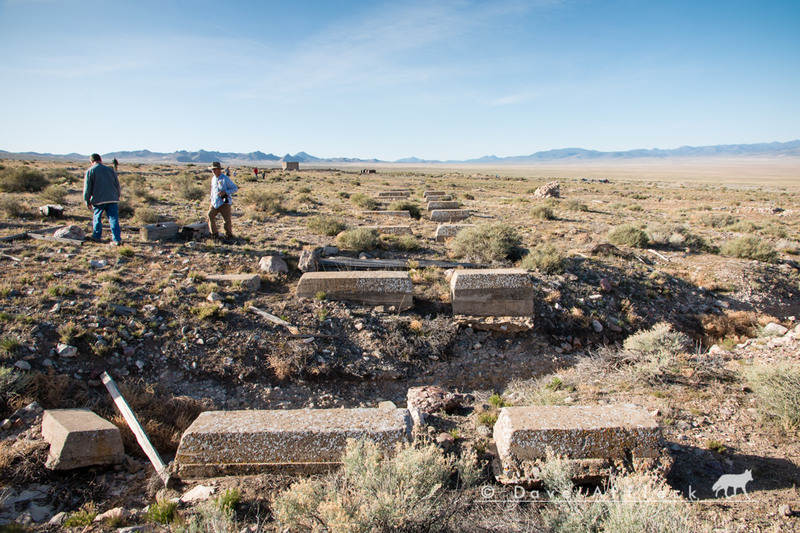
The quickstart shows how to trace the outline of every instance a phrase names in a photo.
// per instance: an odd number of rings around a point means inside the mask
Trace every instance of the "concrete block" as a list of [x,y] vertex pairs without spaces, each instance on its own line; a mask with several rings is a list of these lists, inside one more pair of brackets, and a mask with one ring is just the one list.
[[471,214],[468,210],[462,209],[439,209],[430,211],[430,220],[436,222],[455,222],[469,218]]
[[616,405],[503,407],[494,428],[494,438],[502,468],[499,480],[506,483],[540,483],[540,469],[550,449],[555,456],[570,460],[574,479],[585,482],[600,479],[608,475],[612,469],[633,470],[657,469],[671,463],[663,447],[660,429],[657,422],[644,408],[631,404]]
[[456,270],[451,278],[450,286],[453,315],[490,316],[531,316],[533,312],[533,284],[530,276],[524,269],[506,268],[504,269],[494,269]]
[[428,201],[427,206],[428,211],[438,210],[455,209],[460,209],[460,204],[456,201]]
[[140,238],[145,241],[166,240],[173,240],[177,238],[179,228],[178,224],[171,222],[143,225],[140,229]]
[[411,194],[407,191],[401,190],[395,190],[393,191],[387,191],[379,192],[377,196],[382,198],[389,197],[398,197],[407,198]]
[[54,470],[65,470],[94,465],[102,465],[120,463],[124,460],[124,450],[120,431],[116,426],[87,409],[56,409],[54,410],[45,410],[42,423],[42,433],[44,440],[51,445],[45,467]]
[[255,410],[249,411],[203,412],[186,431],[182,437],[175,460],[177,475],[185,478],[252,473],[307,474],[324,472],[339,466],[348,439],[370,439],[388,450],[396,445],[410,440],[412,421],[408,411],[404,409],[357,408],[343,409]]
[[298,297],[314,298],[318,292],[324,292],[327,299],[350,301],[368,305],[375,305],[394,306],[401,310],[409,309],[413,304],[412,295],[413,285],[407,272],[391,271],[344,271],[342,272],[306,272],[301,278],[298,284],[296,293]]
[[473,224],[440,224],[437,228],[435,238],[437,242],[444,242],[451,238],[455,237],[459,232],[465,229],[476,226]]
[[261,283],[261,279],[259,275],[255,274],[227,274],[225,275],[206,275],[205,277],[206,281],[226,283],[241,283],[242,286],[250,290],[259,290]]
[[444,201],[451,201],[453,200],[452,195],[446,194],[442,194],[444,195],[429,195],[425,198],[429,202]]
[[427,198],[429,196],[443,195],[446,194],[444,191],[427,190],[423,192],[423,198]]
[[367,229],[375,230],[379,234],[383,234],[400,236],[407,235],[412,235],[411,226],[405,225],[397,225],[395,226],[363,226]]
[[399,211],[363,211],[357,212],[364,216],[383,216],[390,217],[407,218],[411,218],[409,211],[405,210]]

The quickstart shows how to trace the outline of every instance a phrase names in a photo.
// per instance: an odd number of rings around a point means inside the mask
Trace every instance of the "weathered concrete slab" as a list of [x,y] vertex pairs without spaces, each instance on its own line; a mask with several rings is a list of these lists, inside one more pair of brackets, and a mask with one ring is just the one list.
[[116,426],[87,409],[57,409],[53,410],[45,410],[42,423],[42,433],[44,440],[51,445],[45,467],[54,470],[65,470],[94,465],[101,465],[121,463],[124,459],[124,450],[120,431]]
[[617,405],[508,407],[502,409],[494,428],[494,437],[503,472],[497,477],[503,483],[540,483],[540,469],[547,456],[548,447],[556,456],[571,460],[575,479],[586,482],[607,476],[612,468],[624,470],[666,469],[671,462],[663,447],[658,422],[643,408],[632,404]]
[[406,210],[400,211],[361,211],[357,213],[366,216],[382,216],[404,218],[411,218],[410,212]]
[[451,201],[453,200],[452,195],[448,194],[443,194],[441,195],[429,195],[425,198],[428,202],[443,201]]
[[357,408],[353,409],[307,409],[291,410],[215,411],[202,413],[183,434],[175,459],[177,476],[186,478],[249,473],[319,473],[338,467],[348,439],[369,439],[390,450],[398,443],[410,441],[412,423],[408,410],[402,409]]
[[428,196],[443,195],[447,193],[444,191],[427,190],[423,192],[423,198],[427,198]]
[[395,226],[364,226],[364,228],[374,230],[379,234],[394,235],[399,236],[408,235],[412,235],[411,226],[405,225],[397,225]]
[[430,211],[430,220],[436,222],[455,222],[469,218],[471,214],[468,210],[462,209],[439,209]]
[[404,310],[414,306],[412,297],[413,287],[411,280],[407,272],[387,271],[346,271],[344,272],[311,272],[303,274],[298,284],[296,293],[298,297],[314,298],[318,292],[324,292],[327,298],[333,300],[344,300],[369,305],[395,306],[400,310]]
[[449,239],[455,237],[459,231],[476,226],[473,224],[440,224],[437,228],[435,238],[437,242],[444,242]]
[[456,201],[429,201],[427,204],[427,210],[430,211],[436,210],[455,209],[460,209],[460,204]]
[[255,274],[227,274],[225,275],[206,275],[205,279],[212,282],[233,283],[241,283],[242,286],[250,290],[259,290],[261,283],[261,279],[259,275]]
[[384,198],[387,197],[399,197],[406,198],[410,195],[409,191],[401,190],[396,190],[392,191],[387,191],[379,192],[376,196]]
[[531,316],[533,312],[533,284],[530,276],[524,269],[507,268],[505,269],[482,269],[456,270],[451,278],[450,286],[453,315],[492,316]]

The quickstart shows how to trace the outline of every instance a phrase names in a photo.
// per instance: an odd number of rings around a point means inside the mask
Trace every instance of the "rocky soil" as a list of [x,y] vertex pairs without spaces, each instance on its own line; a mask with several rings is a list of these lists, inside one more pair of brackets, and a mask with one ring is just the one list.
[[[0,328],[2,347],[0,458],[0,521],[17,521],[34,530],[56,530],[66,516],[91,502],[100,513],[121,506],[129,515],[126,524],[144,523],[142,511],[155,500],[158,487],[152,472],[98,378],[106,370],[119,384],[163,457],[170,461],[182,432],[200,411],[210,409],[271,409],[375,406],[385,399],[405,407],[409,387],[431,385],[468,395],[457,410],[429,416],[427,434],[449,452],[487,445],[491,432],[478,420],[493,392],[520,402],[526,386],[558,378],[574,386],[556,391],[555,404],[634,402],[656,414],[675,463],[668,482],[687,499],[696,494],[698,526],[724,531],[792,531],[800,528],[800,518],[785,509],[800,510],[800,447],[796,432],[765,423],[740,370],[750,364],[800,363],[800,273],[793,253],[779,253],[774,263],[734,258],[686,246],[608,246],[607,230],[623,222],[684,224],[717,246],[743,233],[702,223],[695,206],[703,202],[705,214],[723,213],[757,225],[759,237],[796,253],[800,234],[799,196],[785,191],[738,191],[721,188],[560,180],[560,200],[532,199],[535,187],[552,180],[402,173],[365,177],[343,171],[323,170],[300,174],[269,173],[265,182],[243,182],[233,221],[240,242],[229,244],[201,241],[141,242],[136,218],[125,220],[124,248],[86,242],[79,247],[59,242],[15,238],[1,243]],[[358,215],[340,189],[368,193],[406,187],[418,203],[425,188],[451,191],[474,215],[471,222],[513,222],[528,249],[543,241],[554,243],[564,256],[565,271],[554,274],[531,271],[537,293],[533,320],[474,319],[450,314],[446,269],[416,267],[414,261],[429,259],[456,261],[447,246],[432,239],[436,224],[423,219],[410,221],[420,247],[406,252],[387,243],[372,256],[409,260],[416,306],[406,312],[294,296],[300,252],[337,244],[333,238],[314,234],[306,227],[310,213],[328,211],[351,226],[386,223]],[[40,436],[41,408],[89,407],[124,428],[128,458],[122,466],[53,473],[42,467],[46,448]],[[658,382],[640,383],[615,376],[590,374],[581,365],[603,350],[618,349],[627,336],[663,321],[694,339],[680,369]],[[187,169],[161,165],[122,171],[123,186],[145,179],[152,197],[134,207],[150,206],[164,218],[186,223],[202,220],[202,203],[182,201],[168,183]],[[259,476],[208,480],[203,483],[219,491],[237,485],[244,495],[238,518],[245,527],[269,527],[269,494],[292,480]],[[53,221],[31,216],[5,219],[0,226],[0,237],[70,223],[88,230],[90,222],[73,182],[66,198],[65,218]],[[721,474],[753,470],[748,498],[716,499],[710,487]],[[282,213],[262,213],[247,203],[247,189],[281,190],[288,209]],[[257,291],[238,284],[208,283],[207,274],[258,273],[263,283]],[[710,325],[716,318],[748,316],[750,329],[716,331]],[[289,266],[286,274],[258,271],[260,258],[279,254]],[[535,219],[530,210],[545,201],[556,211],[552,219]],[[251,307],[282,318],[301,333],[262,318]],[[788,331],[766,335],[762,326],[781,323]],[[43,202],[30,193],[20,197],[31,208]],[[327,249],[331,254],[354,257],[357,253]],[[192,489],[192,484],[177,487],[176,497]],[[491,446],[482,460],[491,463]]]

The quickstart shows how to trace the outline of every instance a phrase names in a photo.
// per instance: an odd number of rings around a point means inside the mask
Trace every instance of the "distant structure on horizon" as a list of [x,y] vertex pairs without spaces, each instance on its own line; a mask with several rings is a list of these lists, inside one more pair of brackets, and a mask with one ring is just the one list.
[[289,170],[298,170],[299,172],[299,162],[284,161],[283,163],[282,161],[282,168],[284,171]]

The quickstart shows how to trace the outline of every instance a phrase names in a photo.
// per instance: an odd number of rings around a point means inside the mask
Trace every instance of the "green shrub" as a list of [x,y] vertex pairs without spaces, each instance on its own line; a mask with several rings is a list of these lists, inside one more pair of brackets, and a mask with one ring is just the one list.
[[347,225],[345,223],[339,220],[333,215],[320,214],[309,217],[307,224],[308,229],[313,233],[320,235],[334,236],[347,229]]
[[351,195],[350,199],[352,203],[361,208],[369,211],[377,209],[377,202],[371,197],[365,194],[361,193],[358,193]]
[[96,506],[93,502],[88,502],[82,506],[79,510],[69,514],[64,523],[64,527],[69,528],[81,527],[82,528],[86,527],[92,524],[98,513]]
[[726,242],[721,249],[721,253],[726,256],[755,260],[768,263],[774,263],[777,259],[777,254],[770,243],[762,240],[755,236],[749,235],[737,238]]
[[471,261],[486,262],[494,262],[506,260],[516,252],[521,240],[514,229],[502,223],[479,225],[460,231],[452,241],[452,251],[454,256],[464,258]]
[[527,270],[534,270],[545,273],[551,274],[562,273],[565,268],[564,258],[558,249],[552,243],[540,243],[522,259],[519,266]]
[[42,191],[39,196],[42,201],[53,204],[63,204],[66,198],[67,192],[66,188],[60,185],[51,184]]
[[759,228],[753,223],[749,221],[745,220],[741,220],[728,228],[732,231],[742,233],[752,233],[756,232]]
[[146,515],[147,520],[152,523],[165,524],[169,524],[176,518],[177,503],[165,500],[163,501],[159,501],[149,506]]
[[649,241],[647,234],[640,228],[633,224],[625,224],[612,229],[608,234],[608,239],[610,243],[617,245],[623,245],[640,248],[646,247]]
[[401,251],[413,251],[419,249],[419,242],[417,238],[412,235],[404,235],[402,236],[390,236],[389,241],[390,245],[395,248]]
[[551,220],[555,218],[552,208],[548,206],[544,205],[540,205],[535,207],[531,210],[531,214],[532,218],[536,219],[547,220]]
[[419,205],[414,202],[407,200],[400,200],[391,203],[388,208],[389,211],[408,211],[411,217],[415,219],[421,219],[421,213]]
[[651,380],[659,380],[663,374],[677,363],[679,355],[685,351],[690,344],[690,340],[684,333],[673,331],[671,324],[661,321],[648,330],[638,332],[625,340],[623,344],[622,360],[636,372]]
[[20,192],[38,192],[44,189],[50,183],[41,171],[24,167],[8,168],[0,171],[0,191],[9,193]]
[[4,218],[11,219],[19,218],[21,216],[27,214],[27,208],[20,202],[19,198],[12,196],[4,196],[0,198],[0,213],[3,213]]
[[339,234],[336,239],[338,244],[344,249],[360,252],[372,250],[378,247],[380,243],[380,239],[376,230],[362,227],[346,230]]
[[650,243],[659,246],[681,248],[688,248],[700,251],[713,251],[713,247],[706,242],[703,238],[692,234],[686,226],[675,224],[662,224],[656,223],[648,226],[646,232]]
[[[342,468],[335,474],[323,479],[303,479],[273,497],[271,507],[279,527],[308,531],[427,531],[441,526],[447,515],[449,496],[445,488],[454,466],[453,460],[446,458],[438,448],[432,445],[416,448],[409,445],[400,445],[388,456],[374,443],[368,440],[356,441],[350,440],[342,460]],[[461,481],[466,486],[466,481],[478,479],[476,465],[461,464]]]
[[786,363],[781,363],[776,365],[764,366],[759,365],[750,367],[745,370],[745,376],[751,388],[758,399],[756,405],[766,420],[776,424],[785,430],[794,430],[800,427],[800,369],[796,364]]
[[233,488],[227,490],[215,500],[218,508],[226,514],[232,515],[241,500],[241,493],[237,488]]

